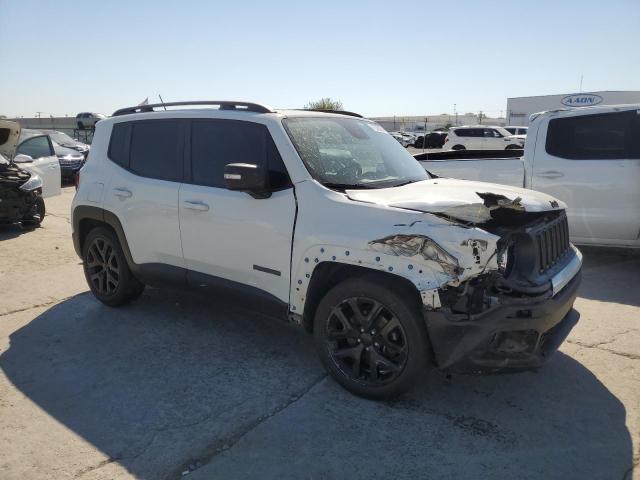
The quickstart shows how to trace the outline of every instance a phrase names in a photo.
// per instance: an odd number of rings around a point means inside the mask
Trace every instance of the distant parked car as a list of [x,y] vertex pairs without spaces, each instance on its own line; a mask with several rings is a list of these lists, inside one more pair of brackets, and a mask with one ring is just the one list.
[[514,149],[523,149],[525,141],[522,137],[516,137],[502,127],[496,126],[487,126],[479,125],[477,126],[467,126],[451,128],[445,141],[444,148],[448,150],[491,150]]
[[53,141],[60,146],[74,150],[83,154],[85,159],[90,149],[90,146],[73,138],[66,134],[66,133],[54,130],[46,130],[40,130],[44,133],[48,134]]
[[528,127],[520,126],[507,126],[503,128],[508,131],[513,135],[526,135],[527,133]]
[[390,132],[390,135],[400,143],[403,147],[407,147],[411,143],[409,139],[398,132]]
[[10,159],[22,169],[34,174],[42,180],[42,194],[44,198],[60,194],[61,190],[60,166],[54,151],[52,142],[48,135],[38,131],[26,129],[22,131],[20,125],[16,122],[0,120],[0,152],[5,158]]
[[[424,148],[442,148],[445,142],[448,133],[441,131],[434,131],[426,134],[426,144]],[[423,148],[423,146],[424,136],[420,136],[416,139],[415,144],[415,148]]]
[[45,131],[30,129],[23,129],[20,136],[21,140],[40,135],[48,135],[51,140],[52,147],[60,165],[60,175],[63,180],[70,180],[74,178],[76,173],[83,166],[86,157],[83,153],[71,148],[66,147],[61,145],[54,140],[52,136]]
[[103,115],[98,113],[87,112],[84,112],[77,114],[76,119],[77,125],[79,130],[89,129],[93,129],[98,121],[107,118],[107,117]]

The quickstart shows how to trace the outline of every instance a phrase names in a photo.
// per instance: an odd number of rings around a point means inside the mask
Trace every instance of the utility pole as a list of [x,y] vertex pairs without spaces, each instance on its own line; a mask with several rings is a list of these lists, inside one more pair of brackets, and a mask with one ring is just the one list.
[[427,127],[428,117],[425,117],[424,126],[423,140],[422,145],[422,150],[424,154],[424,152],[426,147],[427,135]]
[[480,111],[478,116],[479,120],[479,124],[482,125],[483,113],[484,112]]
[[455,121],[455,126],[458,126],[458,119],[457,104],[454,103],[454,107]]
[[582,91],[583,85],[583,76],[582,74],[580,80],[580,84],[579,93],[583,92]]

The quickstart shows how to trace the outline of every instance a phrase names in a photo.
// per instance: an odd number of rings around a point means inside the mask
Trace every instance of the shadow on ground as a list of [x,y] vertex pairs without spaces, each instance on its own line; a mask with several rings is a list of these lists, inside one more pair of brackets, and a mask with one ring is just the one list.
[[583,281],[579,291],[579,296],[587,299],[624,304],[632,306],[640,306],[640,251],[629,249],[603,248],[583,246],[579,247],[583,254]]
[[0,223],[0,241],[15,238],[21,235],[26,234],[40,227],[34,226],[23,226],[19,223]]
[[394,403],[369,402],[350,395],[323,377],[310,337],[293,328],[227,305],[179,293],[150,289],[136,304],[118,309],[105,308],[88,295],[74,297],[51,308],[11,335],[9,348],[0,358],[0,365],[9,380],[37,406],[110,457],[108,462],[84,466],[70,476],[86,474],[114,461],[140,479],[178,478],[183,467],[200,459],[206,465],[192,473],[197,478],[462,478],[466,477],[527,478],[620,478],[631,463],[632,448],[623,406],[583,365],[560,353],[539,373],[486,377],[456,377],[451,381],[432,373],[429,385]]

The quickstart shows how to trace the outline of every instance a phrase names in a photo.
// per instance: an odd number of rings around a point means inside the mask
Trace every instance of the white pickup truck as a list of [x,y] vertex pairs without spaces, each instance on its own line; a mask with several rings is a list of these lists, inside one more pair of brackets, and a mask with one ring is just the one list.
[[532,189],[550,194],[566,203],[572,242],[577,244],[607,246],[640,247],[640,105],[590,107],[550,111],[532,115],[523,156],[516,151],[474,152],[467,151],[419,154],[415,156],[427,171],[438,176],[489,182]]

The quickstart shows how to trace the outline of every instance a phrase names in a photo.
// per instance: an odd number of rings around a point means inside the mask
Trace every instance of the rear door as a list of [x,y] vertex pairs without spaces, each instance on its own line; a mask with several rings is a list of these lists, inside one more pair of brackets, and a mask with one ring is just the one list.
[[635,110],[597,114],[583,114],[542,120],[536,143],[531,185],[533,189],[549,193],[567,203],[571,235],[576,240],[583,243],[629,244],[638,238],[640,228],[640,114]]
[[43,183],[43,196],[44,198],[61,194],[61,175],[59,162],[54,150],[52,143],[48,135],[39,135],[28,138],[20,143],[16,150],[16,155],[25,155],[31,160],[23,161],[19,158],[15,160],[16,164],[25,169],[40,176]]
[[[253,287],[269,294],[284,302],[289,302],[291,245],[296,208],[294,193],[283,163],[266,126],[261,124],[243,121],[216,119],[193,119],[191,123],[187,146],[188,158],[187,179],[180,192],[180,219],[183,251],[190,281],[199,286],[214,284],[232,286],[240,285]],[[244,192],[226,190],[223,175],[225,165],[230,163],[246,163],[259,165],[270,172],[272,193],[269,198],[256,199]]]
[[183,145],[185,121],[173,119],[158,119],[115,123],[112,130],[108,152],[111,175],[106,187],[104,198],[105,209],[114,213],[122,225],[134,263],[145,264],[156,273],[166,276],[176,274],[184,279],[184,263],[181,246],[178,211],[178,196],[183,174]]

